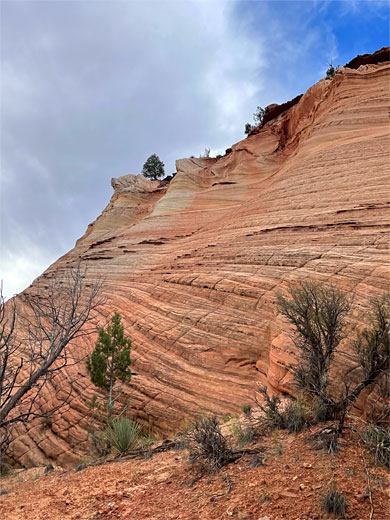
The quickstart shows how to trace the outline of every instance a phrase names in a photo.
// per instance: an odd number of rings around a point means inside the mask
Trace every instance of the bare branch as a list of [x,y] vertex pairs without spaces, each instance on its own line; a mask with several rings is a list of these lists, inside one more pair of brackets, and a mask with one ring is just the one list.
[[51,278],[47,284],[43,279],[29,291],[25,291],[19,298],[17,308],[15,298],[6,304],[0,289],[0,429],[3,440],[9,438],[9,426],[19,422],[27,423],[35,418],[58,410],[70,397],[72,390],[72,384],[68,395],[59,405],[44,413],[40,412],[37,407],[37,400],[45,384],[53,378],[54,374],[64,369],[68,365],[78,362],[69,356],[68,346],[78,338],[97,332],[97,327],[88,325],[92,322],[93,312],[104,302],[99,296],[102,284],[98,282],[91,286],[86,283],[86,269],[81,269],[79,264],[74,268],[66,271],[62,278]]

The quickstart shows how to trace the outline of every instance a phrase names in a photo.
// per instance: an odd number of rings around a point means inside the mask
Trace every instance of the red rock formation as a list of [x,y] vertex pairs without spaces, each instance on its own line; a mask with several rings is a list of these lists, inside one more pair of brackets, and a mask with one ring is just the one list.
[[385,62],[390,61],[390,47],[384,47],[379,50],[371,54],[358,55],[353,59],[345,65],[345,67],[355,69],[362,65],[373,64]]
[[[322,80],[310,88],[295,104],[266,123],[259,132],[234,145],[231,153],[219,159],[184,159],[177,161],[177,174],[167,187],[135,175],[113,179],[114,194],[109,204],[72,250],[49,268],[40,279],[57,276],[80,259],[87,264],[89,279],[104,278],[107,301],[97,319],[104,324],[116,309],[121,313],[127,334],[133,339],[134,377],[126,389],[134,415],[163,434],[181,427],[188,416],[204,412],[226,413],[239,410],[240,405],[251,400],[259,383],[266,383],[276,391],[291,392],[289,367],[295,356],[286,325],[276,313],[275,296],[292,282],[311,278],[340,286],[356,299],[351,325],[358,323],[372,296],[386,292],[389,279],[388,235],[389,219],[388,147],[389,63],[377,63],[356,69],[341,68],[332,80]],[[58,378],[42,401],[67,388],[67,378],[76,379],[75,396],[69,408],[56,417],[51,429],[33,425],[14,444],[14,456],[24,463],[55,459],[61,464],[71,461],[86,447],[87,409],[83,401],[97,391],[90,383],[84,365],[80,364]],[[337,357],[336,374],[353,361],[347,347]],[[92,348],[94,337],[72,346],[77,355],[86,356]]]
[[[272,104],[266,107],[261,125],[262,127],[268,122],[275,118],[283,112],[287,110],[293,106],[298,103],[302,96],[301,94],[289,101],[281,104]],[[259,132],[259,127],[255,127],[250,133],[249,135],[255,134]]]

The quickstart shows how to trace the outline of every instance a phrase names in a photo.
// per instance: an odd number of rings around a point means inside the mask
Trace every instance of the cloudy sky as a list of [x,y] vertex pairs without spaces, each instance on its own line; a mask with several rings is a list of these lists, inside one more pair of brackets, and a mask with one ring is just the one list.
[[101,212],[112,194],[110,179],[128,173],[139,173],[146,158],[156,152],[165,163],[167,174],[175,171],[175,159],[202,154],[206,146],[216,153],[243,138],[244,125],[251,120],[256,106],[283,102],[303,92],[324,75],[329,62],[343,65],[356,55],[377,50],[389,42],[389,14],[387,1],[323,0],[291,1],[160,0],[156,1],[1,0],[1,108],[0,117],[1,173],[0,190],[1,257],[0,274],[7,297],[22,290],[54,261],[71,248],[87,227]]

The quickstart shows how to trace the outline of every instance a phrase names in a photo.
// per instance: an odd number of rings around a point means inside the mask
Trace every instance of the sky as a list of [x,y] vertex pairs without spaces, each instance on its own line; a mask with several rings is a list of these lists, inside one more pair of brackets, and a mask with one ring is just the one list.
[[324,76],[329,63],[343,65],[358,54],[369,53],[389,44],[389,5],[387,1],[327,0],[286,1],[164,0],[121,1],[117,0],[0,0],[1,105],[0,110],[0,278],[5,296],[10,297],[24,289],[54,261],[73,247],[76,241],[107,204],[112,194],[110,179],[129,173],[140,174],[144,161],[155,152],[165,164],[166,175],[175,172],[175,159],[203,154],[206,147],[216,155],[244,137],[244,127],[258,106],[284,102],[302,93]]

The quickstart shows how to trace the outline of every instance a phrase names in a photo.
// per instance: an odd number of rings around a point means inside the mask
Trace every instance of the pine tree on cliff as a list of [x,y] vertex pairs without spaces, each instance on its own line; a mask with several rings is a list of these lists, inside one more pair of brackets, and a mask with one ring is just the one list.
[[130,339],[125,337],[124,332],[124,327],[121,322],[121,315],[116,311],[111,319],[111,325],[107,325],[106,329],[100,328],[98,338],[94,349],[90,356],[87,357],[86,365],[91,377],[91,380],[94,385],[104,390],[108,391],[108,399],[107,403],[108,419],[111,417],[114,403],[113,390],[117,379],[124,383],[130,381],[131,377],[131,371],[130,367],[132,363],[130,356],[132,343]]
[[164,164],[156,154],[152,154],[146,161],[143,166],[142,173],[145,177],[154,180],[156,180],[164,176],[165,173],[164,168]]

